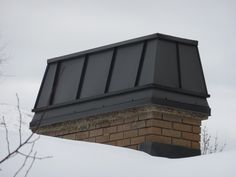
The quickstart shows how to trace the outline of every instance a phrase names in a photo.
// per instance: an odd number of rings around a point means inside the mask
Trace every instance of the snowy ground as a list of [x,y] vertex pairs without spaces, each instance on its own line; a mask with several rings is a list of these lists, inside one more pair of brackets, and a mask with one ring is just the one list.
[[[65,140],[63,139],[44,136],[40,136],[40,138],[37,142],[35,148],[34,148],[38,156],[52,156],[52,158],[41,160],[36,160],[28,175],[34,177],[85,177],[136,177],[152,177],[156,176],[167,177],[236,177],[236,170],[235,166],[236,162],[236,151],[228,151],[220,153],[189,158],[177,159],[170,159],[157,157],[153,157],[145,153],[125,148],[115,147],[112,146],[78,141]],[[19,156],[14,156],[6,162],[0,165],[0,177],[9,177],[14,175],[25,159]],[[7,152],[5,134],[4,128],[0,127],[0,160]],[[11,149],[13,149],[19,142],[19,138],[17,128],[9,130]],[[32,160],[29,160],[25,167],[18,176],[23,176]],[[27,153],[29,151],[29,147],[27,147],[22,150]],[[24,134],[25,138],[30,132],[25,130]]]

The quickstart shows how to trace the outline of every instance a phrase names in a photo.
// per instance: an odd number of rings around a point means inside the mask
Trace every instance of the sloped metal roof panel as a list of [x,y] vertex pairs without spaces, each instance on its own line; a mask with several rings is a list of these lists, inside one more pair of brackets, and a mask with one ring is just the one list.
[[50,124],[71,119],[74,117],[78,118],[125,108],[147,104],[157,104],[169,106],[210,114],[210,110],[206,98],[209,97],[207,90],[197,46],[199,42],[160,34],[155,34],[102,47],[85,51],[48,60],[48,64],[34,108],[35,115],[30,125],[33,126],[43,112],[45,117],[42,124]]

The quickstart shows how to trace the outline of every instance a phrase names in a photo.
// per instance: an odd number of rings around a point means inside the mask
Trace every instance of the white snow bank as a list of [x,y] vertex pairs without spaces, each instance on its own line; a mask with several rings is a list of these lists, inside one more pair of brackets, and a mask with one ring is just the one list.
[[[37,177],[116,177],[132,177],[130,176],[139,177],[145,177],[143,176],[152,177],[156,176],[165,177],[236,177],[236,170],[235,166],[236,162],[236,151],[232,151],[196,157],[179,159],[170,159],[157,157],[153,157],[145,153],[125,148],[115,147],[107,145],[67,140],[45,136],[41,136],[40,140],[37,143],[35,148],[38,152],[37,156],[46,156],[51,155],[53,158],[35,161],[35,163],[28,176]],[[15,156],[0,166],[1,169],[0,176],[5,177],[11,177],[23,162],[23,157]],[[5,136],[4,131],[0,129],[0,159],[6,151]],[[17,132],[10,131],[10,133],[12,145],[18,143],[18,137]],[[19,176],[23,176],[25,171],[23,170]],[[27,148],[23,150],[27,153]],[[28,163],[26,168],[28,167],[29,163]]]

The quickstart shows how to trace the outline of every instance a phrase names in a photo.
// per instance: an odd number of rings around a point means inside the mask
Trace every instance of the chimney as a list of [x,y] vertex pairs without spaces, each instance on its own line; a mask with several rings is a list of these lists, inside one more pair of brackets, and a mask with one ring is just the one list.
[[141,150],[155,156],[174,158],[186,157],[200,155],[200,143],[201,121],[207,119],[210,114],[210,109],[206,99],[209,97],[206,86],[197,45],[197,41],[190,40],[161,34],[150,35],[109,45],[64,56],[55,58],[49,60],[33,111],[35,112],[33,119],[30,125],[31,130],[40,134],[76,140],[100,143]]

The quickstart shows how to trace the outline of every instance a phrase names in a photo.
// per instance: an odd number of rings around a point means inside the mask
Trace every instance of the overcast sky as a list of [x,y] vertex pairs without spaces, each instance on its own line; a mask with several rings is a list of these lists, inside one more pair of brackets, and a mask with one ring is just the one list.
[[25,0],[21,1],[17,0],[0,0],[0,45],[5,47],[4,52],[8,59],[0,68],[4,75],[0,79],[0,103],[16,104],[15,92],[19,94],[22,108],[30,110],[33,107],[46,66],[47,59],[88,49],[157,32],[200,41],[199,42],[199,48],[208,90],[211,96],[208,100],[212,111],[212,116],[205,122],[212,133],[218,133],[221,139],[226,138],[228,148],[236,147],[236,44],[236,1],[222,0],[197,0],[181,0],[165,0],[161,1],[155,0],[132,0],[106,0],[93,1],[87,0],[83,1],[79,0]]

